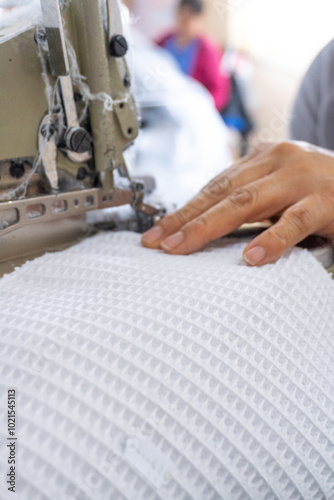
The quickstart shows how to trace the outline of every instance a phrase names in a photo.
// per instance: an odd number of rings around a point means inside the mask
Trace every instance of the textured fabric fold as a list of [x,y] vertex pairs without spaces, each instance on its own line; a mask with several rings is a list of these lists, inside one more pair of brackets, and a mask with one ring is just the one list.
[[287,253],[278,263],[257,269],[249,268],[242,263],[242,253],[245,243],[221,241],[190,257],[174,257],[141,248],[138,235],[127,233],[102,233],[60,253],[48,254],[25,265],[0,280],[0,433],[0,500],[7,500],[6,401],[7,388],[15,388],[17,392],[18,477],[16,498],[20,500],[276,500],[334,500],[334,326],[333,319],[334,287],[330,277],[307,251],[295,249]]

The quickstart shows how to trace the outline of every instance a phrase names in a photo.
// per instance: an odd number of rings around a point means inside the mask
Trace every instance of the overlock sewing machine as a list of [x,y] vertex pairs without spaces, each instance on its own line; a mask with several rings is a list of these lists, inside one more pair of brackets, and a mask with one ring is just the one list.
[[88,228],[85,215],[88,211],[130,204],[147,227],[152,224],[160,209],[144,204],[144,183],[130,179],[124,157],[125,152],[138,135],[138,111],[131,92],[132,81],[127,62],[128,43],[119,0],[41,0],[42,26],[31,26],[28,20],[0,31],[0,263],[16,260],[78,239],[87,233]]

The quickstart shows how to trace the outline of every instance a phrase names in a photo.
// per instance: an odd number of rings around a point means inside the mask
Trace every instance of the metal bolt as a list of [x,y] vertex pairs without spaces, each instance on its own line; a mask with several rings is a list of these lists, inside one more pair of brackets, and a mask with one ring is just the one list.
[[25,168],[23,163],[19,162],[13,162],[10,167],[10,169],[9,171],[11,176],[16,179],[20,179],[24,175],[25,171]]
[[131,85],[131,79],[129,75],[127,75],[129,74],[125,75],[123,82],[125,88],[129,88]]
[[74,95],[75,102],[82,102],[83,98],[82,94],[80,92],[76,91],[75,90]]
[[113,36],[110,42],[110,53],[112,57],[117,57],[117,58],[125,56],[128,50],[128,45],[127,41],[124,36],[120,35],[116,35],[114,36]]
[[86,152],[91,151],[92,145],[92,139],[89,133],[85,129],[81,128],[74,128],[69,131],[66,141],[67,145],[71,151],[78,153],[82,153]]
[[138,180],[134,180],[132,183],[132,186],[135,192],[144,192],[145,188],[145,186],[144,182]]
[[81,181],[85,179],[90,175],[85,167],[80,167],[78,170],[77,176],[77,180]]

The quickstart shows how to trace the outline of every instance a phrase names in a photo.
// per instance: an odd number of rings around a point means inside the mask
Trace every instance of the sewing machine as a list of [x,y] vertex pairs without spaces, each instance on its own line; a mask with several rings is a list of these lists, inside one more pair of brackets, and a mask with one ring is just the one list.
[[78,240],[90,230],[85,217],[88,211],[130,204],[147,229],[161,209],[144,204],[144,184],[129,177],[124,154],[138,135],[138,112],[131,91],[132,82],[127,61],[128,43],[119,0],[42,0],[42,24],[37,26],[25,21],[0,31],[0,63],[1,81],[0,104],[0,264],[9,261],[16,262],[22,258]]

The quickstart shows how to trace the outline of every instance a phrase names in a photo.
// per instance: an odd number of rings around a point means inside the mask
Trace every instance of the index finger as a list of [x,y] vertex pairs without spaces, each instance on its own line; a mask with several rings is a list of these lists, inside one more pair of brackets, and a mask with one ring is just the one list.
[[295,196],[293,190],[289,190],[289,181],[283,177],[276,174],[273,174],[262,179],[234,191],[230,196],[184,226],[182,230],[170,236],[161,243],[161,247],[166,253],[180,255],[187,255],[196,251],[212,241],[228,234],[239,227],[244,223],[271,217],[287,206],[291,205],[295,200]]
[[159,249],[162,241],[169,236],[177,232],[184,226],[206,212],[229,196],[234,191],[239,188],[265,176],[271,173],[274,169],[273,165],[269,162],[262,159],[254,160],[253,155],[244,159],[220,174],[206,185],[197,196],[196,196],[182,208],[167,216],[156,226],[142,235],[142,243],[145,247]]

